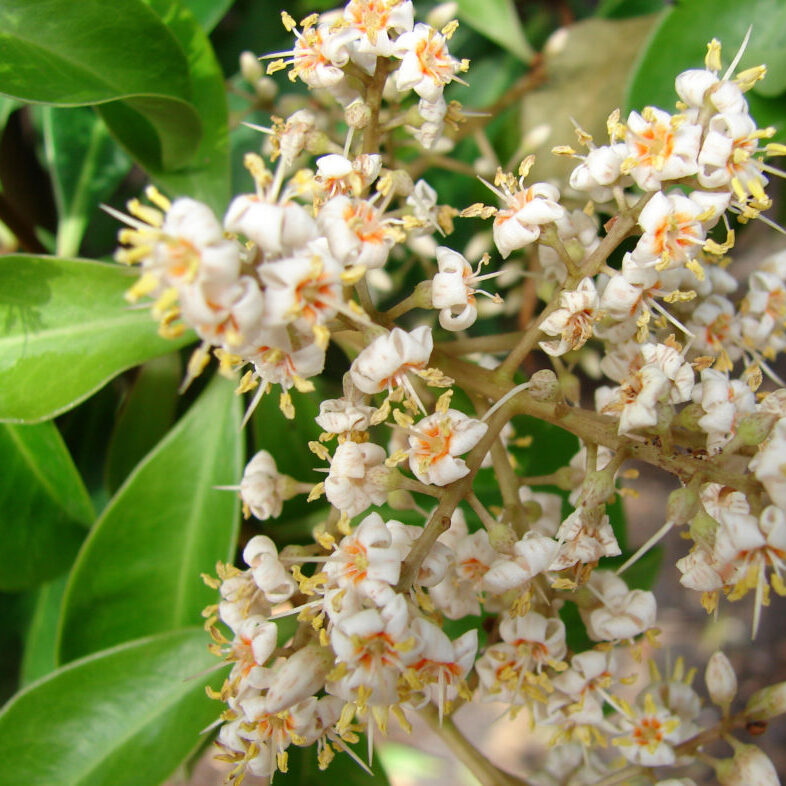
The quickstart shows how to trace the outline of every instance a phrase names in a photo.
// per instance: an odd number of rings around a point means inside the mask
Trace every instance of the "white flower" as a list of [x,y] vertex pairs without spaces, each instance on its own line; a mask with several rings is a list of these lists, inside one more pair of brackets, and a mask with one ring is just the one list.
[[711,295],[693,310],[687,326],[694,335],[692,347],[695,351],[720,357],[721,363],[715,367],[721,370],[730,370],[734,361],[740,358],[742,354],[740,346],[741,326],[733,304],[725,297],[718,295]]
[[338,662],[347,664],[347,672],[345,676],[327,685],[327,691],[347,701],[356,701],[358,689],[362,687],[368,694],[367,702],[373,705],[389,705],[398,703],[398,679],[403,670],[418,659],[418,641],[412,634],[406,602],[403,595],[395,595],[382,609],[368,608],[342,617],[334,624],[330,636],[330,641]]
[[333,655],[329,649],[316,644],[311,644],[299,649],[280,664],[277,664],[269,678],[270,686],[265,696],[265,710],[270,713],[277,713],[305,700],[322,689],[326,678],[333,665]]
[[279,475],[275,461],[269,452],[261,449],[251,460],[247,465],[244,471],[240,486],[240,494],[243,501],[257,519],[264,520],[277,517],[281,514],[283,502],[278,483]]
[[551,336],[560,336],[558,341],[540,341],[539,346],[550,355],[558,356],[583,346],[592,335],[594,323],[597,319],[599,300],[596,288],[591,278],[585,277],[577,286],[575,291],[562,293],[560,297],[560,308],[551,313],[540,325],[541,330]]
[[243,559],[251,568],[254,581],[270,603],[277,604],[289,599],[297,589],[297,584],[294,579],[279,560],[277,548],[271,539],[262,535],[257,535],[249,540],[243,552]]
[[648,106],[641,115],[633,110],[628,117],[626,138],[628,156],[623,164],[623,171],[629,172],[639,187],[646,191],[659,191],[662,182],[696,174],[698,167],[697,159],[702,131],[702,126],[688,122],[678,122],[664,111]]
[[256,244],[266,257],[277,257],[289,253],[317,237],[317,229],[315,221],[302,206],[293,202],[277,204],[267,202],[256,195],[244,194],[236,197],[230,205],[224,219],[224,225],[227,231],[244,235]]
[[499,628],[500,636],[504,641],[517,647],[526,646],[535,667],[539,670],[552,662],[562,660],[567,650],[565,638],[565,624],[557,617],[546,617],[534,611],[529,611],[525,616],[516,616],[506,615],[502,617]]
[[754,745],[743,744],[734,738],[730,737],[730,743],[734,748],[734,756],[732,760],[727,759],[715,763],[717,777],[722,786],[767,786],[780,786],[780,779],[772,762],[762,750]]
[[369,428],[371,416],[376,412],[374,408],[361,403],[342,398],[338,399],[324,400],[320,402],[320,413],[315,419],[318,425],[327,433],[341,434],[354,431],[362,432]]
[[500,198],[506,203],[506,207],[497,212],[493,225],[493,236],[495,244],[504,259],[514,251],[532,243],[539,238],[542,225],[556,221],[564,216],[565,210],[559,203],[560,194],[557,188],[547,183],[537,183],[525,188],[522,176],[516,188],[507,183],[503,183],[500,190],[494,189]]
[[511,589],[523,586],[539,574],[549,569],[559,550],[558,542],[531,529],[515,544],[513,558],[503,558],[495,560],[483,577],[483,587],[494,594],[501,594]]
[[749,386],[741,380],[730,380],[727,374],[713,369],[704,369],[701,374],[701,383],[693,390],[693,399],[700,403],[706,414],[699,418],[698,424],[708,435],[707,446],[710,451],[720,450],[733,436],[740,417],[755,410],[755,397]]
[[381,505],[387,500],[387,489],[386,482],[390,472],[384,464],[386,454],[383,448],[371,442],[358,443],[353,441],[346,441],[337,446],[325,484],[325,490],[328,501],[351,518],[372,505]]
[[597,202],[605,202],[610,200],[613,196],[612,186],[619,181],[622,186],[629,184],[631,178],[622,176],[621,167],[627,152],[625,144],[617,143],[612,145],[598,147],[590,151],[584,158],[583,162],[572,171],[569,181],[571,188],[589,193],[590,197]]
[[412,210],[414,216],[418,221],[423,223],[426,231],[430,231],[438,225],[437,212],[437,193],[425,180],[419,179],[415,184],[414,188],[411,194],[407,196],[406,203]]
[[433,341],[430,327],[421,326],[408,333],[397,326],[389,333],[378,337],[356,357],[350,368],[351,378],[356,387],[365,393],[373,394],[405,384],[407,372],[425,369],[433,348]]
[[588,612],[582,609],[582,615],[589,637],[596,641],[613,641],[631,638],[655,626],[657,607],[654,593],[642,590],[629,590],[624,581],[611,572],[595,570],[590,579],[590,585],[603,605]]
[[265,286],[265,326],[274,327],[286,325],[300,320],[300,327],[304,329],[324,324],[343,308],[343,283],[341,277],[343,267],[333,257],[324,238],[309,242],[297,255],[259,266],[258,273]]
[[706,209],[694,201],[678,192],[672,192],[668,196],[659,191],[652,197],[639,215],[639,225],[645,230],[633,252],[633,257],[642,264],[657,264],[660,269],[678,266],[695,256],[704,240],[705,234],[700,218]]
[[371,513],[363,519],[351,535],[344,536],[325,564],[325,570],[331,582],[342,589],[349,587],[366,594],[374,591],[380,583],[393,586],[398,582],[402,558],[401,549],[394,544],[389,525],[376,513]]
[[397,233],[391,224],[383,220],[378,209],[368,202],[361,200],[352,200],[346,196],[337,196],[325,204],[320,211],[317,221],[328,242],[332,254],[345,266],[356,265],[371,269],[383,267],[388,257],[390,249],[396,241]]
[[636,708],[630,716],[622,716],[621,723],[624,734],[612,740],[613,744],[618,747],[628,761],[647,767],[652,767],[673,764],[677,758],[672,746],[680,742],[680,718],[667,708],[656,703],[651,694],[647,693],[641,705]]
[[409,445],[409,462],[412,472],[423,483],[444,486],[468,474],[469,470],[463,459],[457,458],[475,446],[487,430],[487,424],[469,417],[458,410],[448,409],[445,413],[437,412],[422,419],[410,428]]
[[754,472],[757,479],[762,483],[773,502],[781,508],[786,509],[786,417],[777,421],[767,441],[760,446],[758,451],[749,464],[749,468]]
[[437,262],[439,271],[434,277],[431,291],[433,308],[440,309],[439,320],[443,328],[455,331],[466,329],[474,323],[477,316],[477,309],[474,296],[479,293],[486,295],[497,302],[500,296],[493,296],[477,288],[478,283],[486,279],[495,277],[498,273],[480,274],[483,265],[487,258],[482,259],[474,271],[462,254],[440,245],[436,251]]
[[418,23],[411,32],[403,33],[396,41],[393,48],[393,54],[403,60],[395,75],[396,87],[401,91],[413,89],[423,99],[429,102],[435,102],[441,97],[444,86],[454,80],[458,72],[462,70],[462,63],[449,54],[446,37],[426,24]]
[[561,570],[576,564],[597,562],[602,556],[618,556],[621,552],[607,515],[602,516],[599,522],[589,520],[583,508],[579,508],[568,516],[560,527],[556,536],[560,544],[559,553],[548,570]]
[[360,53],[384,57],[388,57],[394,54],[394,44],[391,40],[388,31],[400,34],[413,30],[414,20],[414,9],[411,0],[350,0],[344,10],[344,18],[349,24],[349,28],[357,37],[356,49]]

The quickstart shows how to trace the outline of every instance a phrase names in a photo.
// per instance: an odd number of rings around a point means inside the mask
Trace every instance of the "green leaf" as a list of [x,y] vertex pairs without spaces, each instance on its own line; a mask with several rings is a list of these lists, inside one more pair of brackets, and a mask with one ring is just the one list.
[[73,256],[78,254],[82,238],[92,216],[101,202],[109,198],[129,172],[132,162],[111,137],[104,122],[93,110],[82,107],[65,108],[41,107],[46,157],[53,184],[58,213],[58,223],[56,245],[58,256]]
[[166,433],[174,422],[178,399],[178,389],[182,374],[180,359],[178,353],[171,353],[147,362],[142,366],[117,418],[109,445],[105,468],[106,482],[110,492],[114,493],[136,465],[156,444]]
[[148,169],[152,176],[174,196],[187,195],[205,202],[220,214],[226,209],[230,196],[230,174],[228,128],[228,111],[223,74],[206,33],[199,25],[190,11],[175,0],[143,0],[156,12],[179,43],[188,60],[188,73],[192,91],[192,101],[201,121],[202,135],[199,145],[187,167],[176,170],[170,167]]
[[43,585],[37,590],[32,616],[27,630],[21,669],[21,683],[23,687],[47,675],[57,668],[55,653],[56,637],[61,603],[68,576],[64,574],[53,581]]
[[84,545],[73,568],[64,599],[58,650],[61,663],[130,639],[200,623],[202,608],[215,600],[215,592],[202,584],[200,572],[213,573],[216,561],[233,558],[238,529],[239,497],[234,493],[213,488],[217,485],[237,484],[241,475],[243,455],[239,397],[233,394],[233,384],[218,376],[164,439],[133,472],[101,515]]
[[200,731],[218,715],[217,704],[205,697],[205,685],[217,680],[194,676],[217,662],[207,651],[204,630],[181,630],[135,641],[94,655],[62,668],[16,695],[0,713],[0,786],[97,786],[156,786],[166,779],[198,741]]
[[0,591],[15,591],[33,587],[57,575],[68,567],[76,554],[94,515],[89,497],[56,426],[49,422],[35,425],[0,424],[0,464],[3,468],[0,478],[0,540],[3,544],[3,559],[0,565]]
[[123,370],[170,351],[193,340],[189,333],[174,341],[161,339],[147,310],[130,310],[122,295],[136,281],[136,272],[121,266],[87,261],[14,254],[0,257],[0,323],[3,329],[0,338],[0,421],[34,422],[50,418],[75,406]]
[[[199,116],[191,104],[192,90],[187,59],[176,38],[142,0],[115,0],[109,14],[104,0],[4,0],[0,6],[0,84],[5,95],[31,102],[68,106],[103,104],[113,132],[145,167],[170,169],[187,164],[199,144],[201,133]],[[128,126],[113,122],[135,114],[138,122]]]
[[481,3],[476,0],[458,0],[458,16],[462,21],[518,57],[525,63],[529,63],[533,60],[535,53],[526,37],[513,0],[485,0]]
[[183,5],[189,9],[200,26],[208,33],[220,22],[234,2],[234,0],[182,0]]
[[714,37],[722,42],[724,65],[730,64],[748,29],[752,25],[751,39],[737,70],[760,64],[763,57],[772,72],[772,80],[769,75],[746,95],[752,115],[760,126],[774,126],[777,130],[776,140],[786,139],[786,97],[772,97],[786,90],[786,5],[780,0],[767,0],[747,5],[731,0],[715,0],[711,4],[699,0],[684,0],[679,5],[669,8],[650,37],[629,83],[626,102],[629,109],[637,109],[650,104],[670,111],[677,100],[674,85],[675,76],[688,68],[703,68],[707,43]]

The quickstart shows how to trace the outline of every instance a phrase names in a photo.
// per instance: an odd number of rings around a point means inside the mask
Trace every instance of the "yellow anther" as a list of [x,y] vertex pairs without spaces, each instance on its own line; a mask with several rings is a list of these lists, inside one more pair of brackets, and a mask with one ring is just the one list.
[[713,38],[707,45],[707,53],[705,57],[705,67],[709,70],[716,73],[719,72],[722,66],[721,55],[721,44],[717,39]]
[[285,11],[281,11],[281,17],[282,23],[285,28],[287,32],[291,32],[297,26],[296,22],[292,16]]
[[739,87],[744,92],[750,90],[756,83],[765,77],[767,70],[766,66],[762,64],[745,70],[739,73],[734,80]]
[[447,40],[450,40],[455,32],[458,28],[459,24],[458,20],[454,19],[446,24],[441,31],[444,36]]
[[523,178],[527,177],[535,162],[535,155],[527,155],[522,161],[518,169],[518,173],[519,177]]
[[160,192],[153,184],[146,186],[145,193],[146,198],[154,205],[165,213],[171,209],[171,201]]

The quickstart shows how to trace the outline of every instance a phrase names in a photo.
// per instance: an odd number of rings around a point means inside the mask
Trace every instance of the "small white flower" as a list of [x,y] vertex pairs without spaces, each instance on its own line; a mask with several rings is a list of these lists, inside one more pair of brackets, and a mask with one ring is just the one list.
[[542,225],[556,221],[565,215],[565,210],[559,203],[560,195],[557,188],[547,183],[537,183],[524,188],[523,177],[519,179],[518,188],[511,188],[509,184],[503,183],[500,190],[493,189],[507,206],[497,212],[493,225],[493,236],[495,244],[503,258],[507,258],[512,252],[536,241],[540,236]]
[[559,336],[559,341],[539,341],[539,346],[549,355],[558,356],[583,346],[593,333],[593,326],[598,317],[599,300],[596,288],[591,278],[587,277],[578,284],[575,291],[562,293],[560,297],[560,308],[551,313],[540,325],[541,330],[551,336]]
[[440,310],[439,318],[441,326],[446,329],[456,331],[466,329],[473,324],[477,316],[475,297],[478,293],[486,295],[496,302],[500,299],[476,287],[484,280],[495,277],[498,273],[481,274],[481,269],[487,257],[481,260],[474,271],[462,254],[440,245],[436,251],[438,271],[432,282],[432,303],[435,308]]
[[371,442],[358,443],[353,441],[346,441],[338,445],[332,460],[329,473],[325,481],[325,490],[328,501],[340,510],[352,517],[365,510],[371,505],[381,505],[387,500],[387,489],[386,482],[390,472],[384,464],[386,454],[383,448]]
[[425,369],[433,348],[433,341],[430,328],[422,325],[409,333],[397,327],[390,332],[377,338],[356,357],[350,368],[351,378],[356,387],[365,393],[372,394],[406,384],[407,372]]
[[631,175],[639,187],[646,191],[659,191],[662,182],[696,174],[698,167],[697,159],[702,131],[701,125],[686,122],[677,122],[667,112],[648,106],[641,115],[633,110],[628,117],[625,141],[628,147],[628,155],[623,164],[623,170]]
[[400,35],[413,29],[414,21],[414,9],[411,0],[350,0],[344,10],[344,18],[349,25],[349,29],[357,36],[356,50],[360,53],[384,57],[388,57],[394,54],[394,44],[389,35],[388,30]]
[[279,475],[274,458],[268,451],[260,450],[247,465],[244,471],[240,486],[240,494],[243,501],[257,519],[262,520],[278,517],[282,512],[283,499],[279,487]]
[[494,594],[501,594],[511,589],[522,587],[536,576],[549,569],[559,550],[558,542],[531,529],[515,544],[513,557],[508,559],[498,559],[493,563],[483,577],[483,587]]
[[657,607],[654,593],[642,590],[629,590],[624,581],[611,572],[595,570],[590,579],[590,585],[603,605],[588,612],[582,611],[582,615],[589,637],[596,641],[613,641],[632,638],[654,627],[656,620]]
[[409,462],[412,472],[423,483],[444,486],[468,474],[469,470],[461,456],[475,446],[487,430],[487,425],[481,421],[471,418],[457,410],[449,409],[445,413],[437,412],[424,418],[410,428],[409,445]]
[[230,205],[224,219],[224,225],[227,231],[243,235],[254,242],[267,258],[274,258],[289,253],[317,237],[317,229],[315,221],[302,206],[293,202],[281,204],[270,203],[254,194],[244,194],[236,197]]
[[602,556],[618,556],[621,552],[607,515],[602,516],[599,522],[589,521],[583,508],[579,508],[568,516],[560,527],[556,536],[560,544],[559,553],[548,569],[557,571],[581,563],[597,562]]
[[249,540],[243,552],[243,559],[251,568],[254,581],[270,603],[277,604],[289,599],[297,591],[297,584],[294,579],[279,560],[277,548],[271,539],[262,535],[257,535]]
[[420,97],[428,102],[435,102],[441,97],[444,86],[454,80],[458,72],[462,70],[462,63],[449,54],[446,37],[426,24],[418,23],[411,32],[403,33],[396,41],[393,48],[393,54],[403,60],[395,75],[396,87],[401,91],[413,89]]

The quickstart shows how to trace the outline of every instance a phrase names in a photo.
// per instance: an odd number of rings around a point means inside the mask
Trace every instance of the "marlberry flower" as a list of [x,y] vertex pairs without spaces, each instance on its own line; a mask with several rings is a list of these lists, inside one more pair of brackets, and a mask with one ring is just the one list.
[[471,418],[456,410],[448,409],[444,412],[437,412],[420,420],[417,424],[410,428],[409,445],[409,462],[412,472],[423,483],[444,486],[468,474],[469,470],[464,461],[458,457],[475,446],[487,430],[487,424]]
[[397,39],[393,48],[393,54],[403,60],[395,75],[396,87],[401,91],[413,89],[421,98],[429,102],[435,102],[441,97],[444,86],[452,81],[462,81],[455,75],[468,66],[450,55],[445,36],[425,24],[418,23],[411,32],[404,33]]
[[583,278],[574,292],[563,292],[560,298],[560,307],[543,320],[540,326],[541,330],[551,336],[560,336],[558,341],[539,341],[539,346],[550,355],[558,356],[583,346],[593,333],[593,326],[598,318],[599,298],[592,278]]

